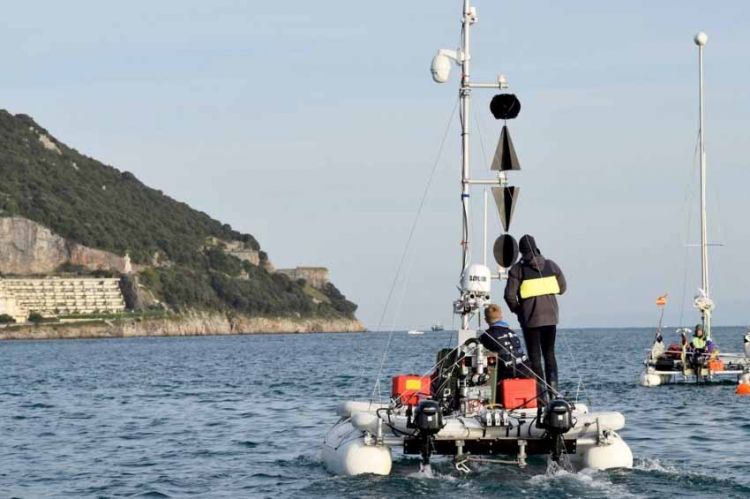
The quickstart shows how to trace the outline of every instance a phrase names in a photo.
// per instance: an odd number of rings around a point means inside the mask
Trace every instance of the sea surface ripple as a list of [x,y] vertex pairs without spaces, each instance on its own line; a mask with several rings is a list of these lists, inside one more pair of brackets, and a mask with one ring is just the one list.
[[[368,399],[388,334],[272,335],[43,341],[9,341],[0,343],[0,497],[404,497],[408,496],[459,497],[750,497],[750,397],[735,397],[733,383],[704,386],[677,385],[646,389],[636,385],[645,349],[654,334],[648,329],[569,329],[559,333],[558,351],[563,389],[579,395],[595,409],[623,411],[627,426],[621,433],[636,454],[635,470],[547,474],[545,460],[535,459],[528,468],[482,465],[476,474],[459,476],[446,459],[436,461],[431,477],[419,474],[416,458],[396,455],[392,476],[333,477],[326,472],[320,461],[320,444],[327,429],[336,421],[335,406],[344,399]],[[414,336],[394,332],[381,386],[385,398],[394,373],[425,373],[432,365],[438,349],[454,344],[454,333],[443,332]],[[742,328],[717,328],[714,334],[723,350],[741,351]]]

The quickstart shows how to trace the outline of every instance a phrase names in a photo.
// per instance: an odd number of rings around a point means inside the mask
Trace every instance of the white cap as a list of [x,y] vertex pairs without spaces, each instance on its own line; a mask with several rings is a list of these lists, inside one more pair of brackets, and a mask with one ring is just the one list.
[[707,44],[708,38],[707,34],[703,32],[700,32],[695,35],[694,40],[695,44],[702,47],[703,46]]

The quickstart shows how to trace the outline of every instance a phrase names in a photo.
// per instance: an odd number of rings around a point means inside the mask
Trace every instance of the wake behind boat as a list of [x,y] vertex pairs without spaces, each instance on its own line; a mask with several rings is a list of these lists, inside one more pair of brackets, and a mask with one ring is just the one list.
[[657,306],[661,308],[661,315],[654,342],[644,362],[645,368],[640,377],[640,385],[646,387],[653,387],[678,381],[709,381],[717,378],[728,377],[738,379],[737,393],[750,394],[750,350],[748,346],[749,337],[745,337],[745,353],[724,353],[720,351],[717,343],[712,339],[712,316],[715,305],[710,295],[709,278],[709,261],[707,232],[706,185],[706,157],[704,135],[703,49],[708,40],[707,34],[700,32],[694,36],[694,41],[698,48],[699,74],[699,147],[700,163],[701,277],[701,285],[692,305],[700,312],[701,322],[692,332],[689,328],[678,328],[679,343],[673,343],[666,347],[661,332],[661,320],[666,302],[666,294],[657,300]]
[[[475,83],[470,80],[470,28],[477,20],[476,9],[463,0],[461,46],[458,50],[440,50],[432,63],[433,79],[440,84],[447,81],[453,63],[461,67],[459,95],[462,150],[461,177],[462,241],[462,271],[459,297],[454,303],[454,312],[462,318],[456,346],[438,351],[435,367],[423,375],[397,375],[392,378],[390,402],[376,402],[378,382],[370,401],[345,401],[336,409],[340,419],[325,437],[322,452],[324,464],[333,473],[347,475],[367,473],[385,475],[391,473],[393,448],[421,457],[421,469],[428,469],[432,455],[452,456],[456,470],[469,473],[472,462],[508,463],[526,467],[528,455],[546,455],[559,464],[571,469],[590,468],[603,469],[632,467],[633,457],[629,447],[616,432],[624,427],[624,417],[618,412],[591,412],[586,405],[560,396],[547,386],[546,391],[553,394],[553,400],[542,400],[537,394],[537,379],[500,379],[501,355],[486,348],[478,340],[479,332],[470,327],[471,321],[490,303],[491,279],[502,279],[518,257],[518,242],[506,232],[496,239],[493,249],[499,268],[494,276],[488,266],[471,262],[469,222],[471,186],[490,186],[504,229],[508,231],[519,189],[509,185],[508,172],[521,170],[508,128],[504,124],[491,169],[497,176],[491,179],[471,178],[469,151],[471,90],[483,88],[506,89],[508,84],[502,76],[494,83]],[[520,110],[520,103],[515,95],[505,93],[494,96],[490,108],[496,118],[506,121],[515,118]]]

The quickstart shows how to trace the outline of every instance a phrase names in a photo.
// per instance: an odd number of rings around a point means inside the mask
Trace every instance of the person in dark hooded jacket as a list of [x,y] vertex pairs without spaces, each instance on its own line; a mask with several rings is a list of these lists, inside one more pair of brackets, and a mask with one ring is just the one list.
[[[556,327],[559,320],[559,313],[556,295],[566,292],[566,281],[561,269],[555,262],[542,256],[533,237],[525,234],[519,241],[521,259],[510,268],[504,295],[505,300],[510,310],[516,314],[522,329],[531,368],[537,377],[537,389],[541,404],[547,402],[548,388],[553,397],[557,391],[558,377],[555,350]],[[542,357],[544,362],[544,369],[542,369]]]

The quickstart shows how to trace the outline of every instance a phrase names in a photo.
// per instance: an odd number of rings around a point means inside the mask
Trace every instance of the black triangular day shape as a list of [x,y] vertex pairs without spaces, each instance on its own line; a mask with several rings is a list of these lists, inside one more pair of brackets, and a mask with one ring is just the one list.
[[507,126],[504,125],[501,132],[500,140],[499,140],[491,166],[491,171],[499,171],[520,170],[520,164],[515,151]]
[[506,233],[509,229],[515,209],[520,191],[520,187],[510,186],[505,187],[494,187],[491,189],[498,211],[501,223]]

